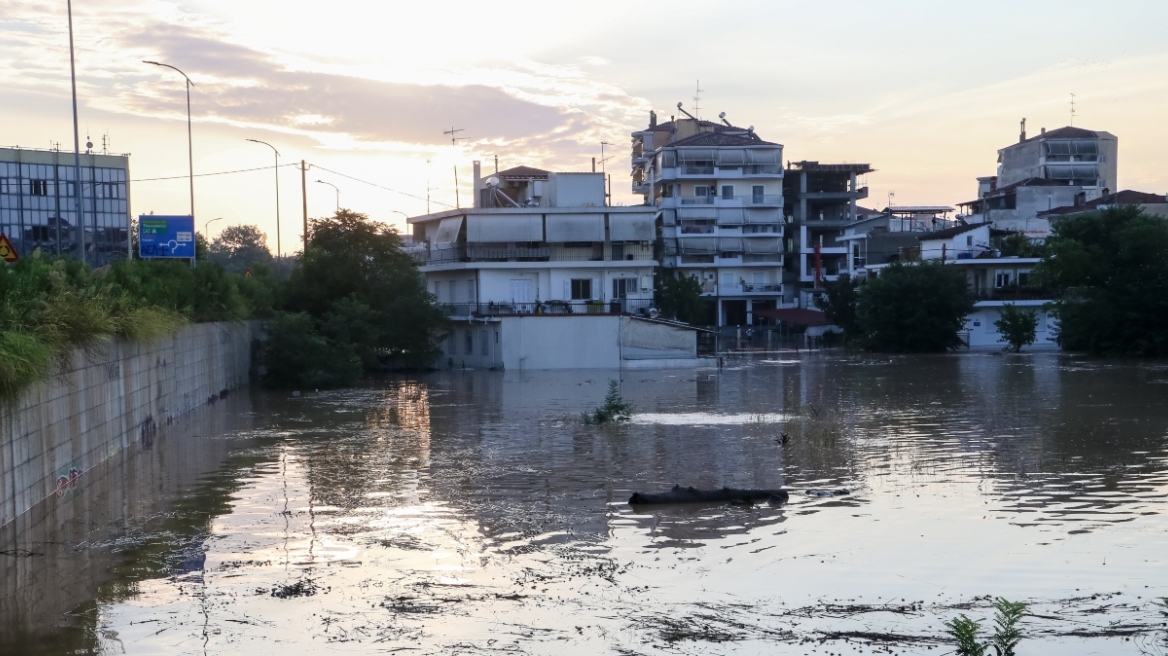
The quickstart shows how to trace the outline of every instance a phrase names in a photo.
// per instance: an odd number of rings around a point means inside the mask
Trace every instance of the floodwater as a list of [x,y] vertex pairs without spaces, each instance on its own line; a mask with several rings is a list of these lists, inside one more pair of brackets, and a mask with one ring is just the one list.
[[[876,357],[820,352],[727,360],[724,370],[601,372],[445,372],[388,380],[366,388],[299,396],[252,391],[239,393],[84,477],[65,497],[43,503],[22,533],[0,532],[0,653],[250,654],[393,653],[426,654],[951,654],[942,623],[960,614],[989,619],[994,596],[1030,603],[1020,654],[1136,654],[1168,651],[1158,599],[1168,594],[1168,365],[1106,362],[1055,354]],[[632,491],[661,492],[675,484],[699,487],[787,488],[792,498],[786,506],[725,504],[630,508]],[[624,426],[585,427],[578,416],[601,402],[612,377],[638,413]]]

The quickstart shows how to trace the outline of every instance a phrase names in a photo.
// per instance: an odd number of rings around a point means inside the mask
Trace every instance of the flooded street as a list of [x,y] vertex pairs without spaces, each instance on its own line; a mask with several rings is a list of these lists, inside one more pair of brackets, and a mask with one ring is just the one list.
[[[34,531],[0,530],[0,653],[225,654],[415,653],[420,654],[951,654],[942,623],[961,613],[989,619],[993,596],[1031,603],[1020,654],[1156,654],[1166,628],[1155,601],[1168,592],[1168,365],[1091,360],[1055,354],[888,357],[807,353],[726,361],[726,368],[675,371],[445,372],[398,378],[360,389],[302,395],[245,390],[81,478],[77,488],[38,507]],[[632,492],[660,492],[674,486],[789,489],[789,504],[629,507]],[[615,377],[637,413],[626,426],[584,426],[579,414],[598,405]]]

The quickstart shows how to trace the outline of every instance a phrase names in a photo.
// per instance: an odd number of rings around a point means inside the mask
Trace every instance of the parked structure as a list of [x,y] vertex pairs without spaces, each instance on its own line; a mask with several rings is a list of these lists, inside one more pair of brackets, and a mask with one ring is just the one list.
[[752,128],[738,128],[722,118],[722,123],[700,120],[686,113],[678,104],[683,117],[659,124],[653,111],[647,128],[632,133],[632,189],[644,196],[646,206],[654,208],[662,242],[657,256],[669,275],[688,275],[701,281],[704,296],[713,304],[711,320],[720,326],[750,325],[755,322],[755,310],[779,308],[784,300],[783,262],[783,190],[782,145],[761,139]]
[[73,152],[10,148],[0,148],[0,229],[22,257],[38,249],[46,253],[80,257],[83,249],[87,260],[92,266],[100,266],[128,256],[130,248],[129,155],[81,154],[81,217],[77,214],[76,203],[77,186]]
[[978,178],[978,198],[961,204],[970,223],[992,222],[996,228],[1021,232],[1035,240],[1049,235],[1049,220],[1038,213],[1061,207],[1081,205],[1105,195],[1117,188],[1118,139],[1110,133],[1073,127],[1065,127],[1050,131],[1043,129],[1039,135],[1027,138],[1024,119],[1019,142],[998,150],[998,175]]

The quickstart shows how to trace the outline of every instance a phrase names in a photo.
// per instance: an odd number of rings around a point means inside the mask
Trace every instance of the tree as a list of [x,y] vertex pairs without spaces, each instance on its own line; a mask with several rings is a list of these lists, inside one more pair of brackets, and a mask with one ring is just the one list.
[[1023,347],[1035,342],[1038,320],[1036,311],[1018,308],[1015,304],[1007,304],[1002,306],[999,319],[994,322],[994,326],[1001,334],[1000,341],[1008,343],[1008,349],[1015,353],[1020,352]]
[[1063,349],[1106,355],[1128,355],[1158,357],[1168,356],[1168,221],[1145,213],[1137,206],[1124,206],[1062,219],[1055,225],[1049,243],[1050,252],[1035,269],[1035,279],[1050,291],[1055,300],[1054,312],[1059,321],[1058,338]]
[[447,319],[433,301],[412,259],[401,251],[399,237],[391,227],[371,221],[365,215],[342,209],[335,216],[311,221],[309,245],[297,262],[286,287],[284,309],[311,317],[314,332],[329,343],[350,349],[367,371],[383,369],[391,365],[421,367],[429,365],[440,352],[438,341],[445,335]]
[[841,274],[837,281],[829,281],[824,284],[825,294],[816,297],[815,302],[817,307],[824,312],[828,321],[844,330],[845,339],[849,339],[859,335],[861,331],[857,323],[856,316],[859,284],[847,274]]
[[1022,233],[1012,233],[1002,239],[999,246],[1002,256],[1007,257],[1043,257],[1046,253],[1046,248],[1044,244],[1035,244]]
[[702,287],[698,279],[688,275],[675,276],[668,272],[661,272],[658,276],[658,283],[655,302],[656,306],[663,316],[692,324],[702,322],[706,314],[704,301],[701,297]]
[[208,258],[233,273],[242,274],[247,270],[257,266],[269,264],[274,260],[266,244],[266,235],[253,225],[241,225],[226,227],[208,246]]
[[884,352],[942,352],[964,345],[958,334],[975,301],[967,288],[964,271],[954,267],[932,262],[911,265],[895,263],[881,270],[878,277],[867,281],[859,291],[856,306],[856,322],[861,332],[860,343],[870,350]]

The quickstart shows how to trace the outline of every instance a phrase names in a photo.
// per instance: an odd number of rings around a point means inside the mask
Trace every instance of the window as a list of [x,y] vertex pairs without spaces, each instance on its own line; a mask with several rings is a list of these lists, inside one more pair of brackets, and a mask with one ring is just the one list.
[[4,178],[0,178],[0,194],[12,194],[17,192],[15,181]]
[[972,247],[973,245],[973,236],[969,235],[971,236],[966,236],[966,246],[968,247]]
[[480,338],[482,353],[483,356],[490,356],[490,342],[488,336],[489,334],[487,330],[482,330],[481,333]]
[[640,290],[639,287],[639,280],[636,278],[617,278],[613,280],[613,299],[622,299],[626,298],[630,295],[638,294]]
[[570,300],[588,300],[592,299],[592,279],[572,279],[570,282]]
[[995,287],[999,288],[1009,286],[1011,283],[1012,276],[1010,271],[997,271],[995,279]]
[[34,196],[47,196],[48,194],[47,180],[29,179],[30,190],[30,194]]
[[753,202],[758,203],[762,203],[764,196],[764,185],[754,185],[752,188],[752,198]]
[[705,197],[709,195],[710,189],[708,186],[701,185],[695,186],[694,195],[698,197]]
[[473,347],[473,331],[467,330],[465,333],[465,353],[468,355],[473,355],[474,352]]
[[734,189],[733,185],[722,185],[722,200],[732,200],[734,196]]
[[1030,273],[1029,271],[1019,271],[1017,275],[1018,286],[1028,286]]

